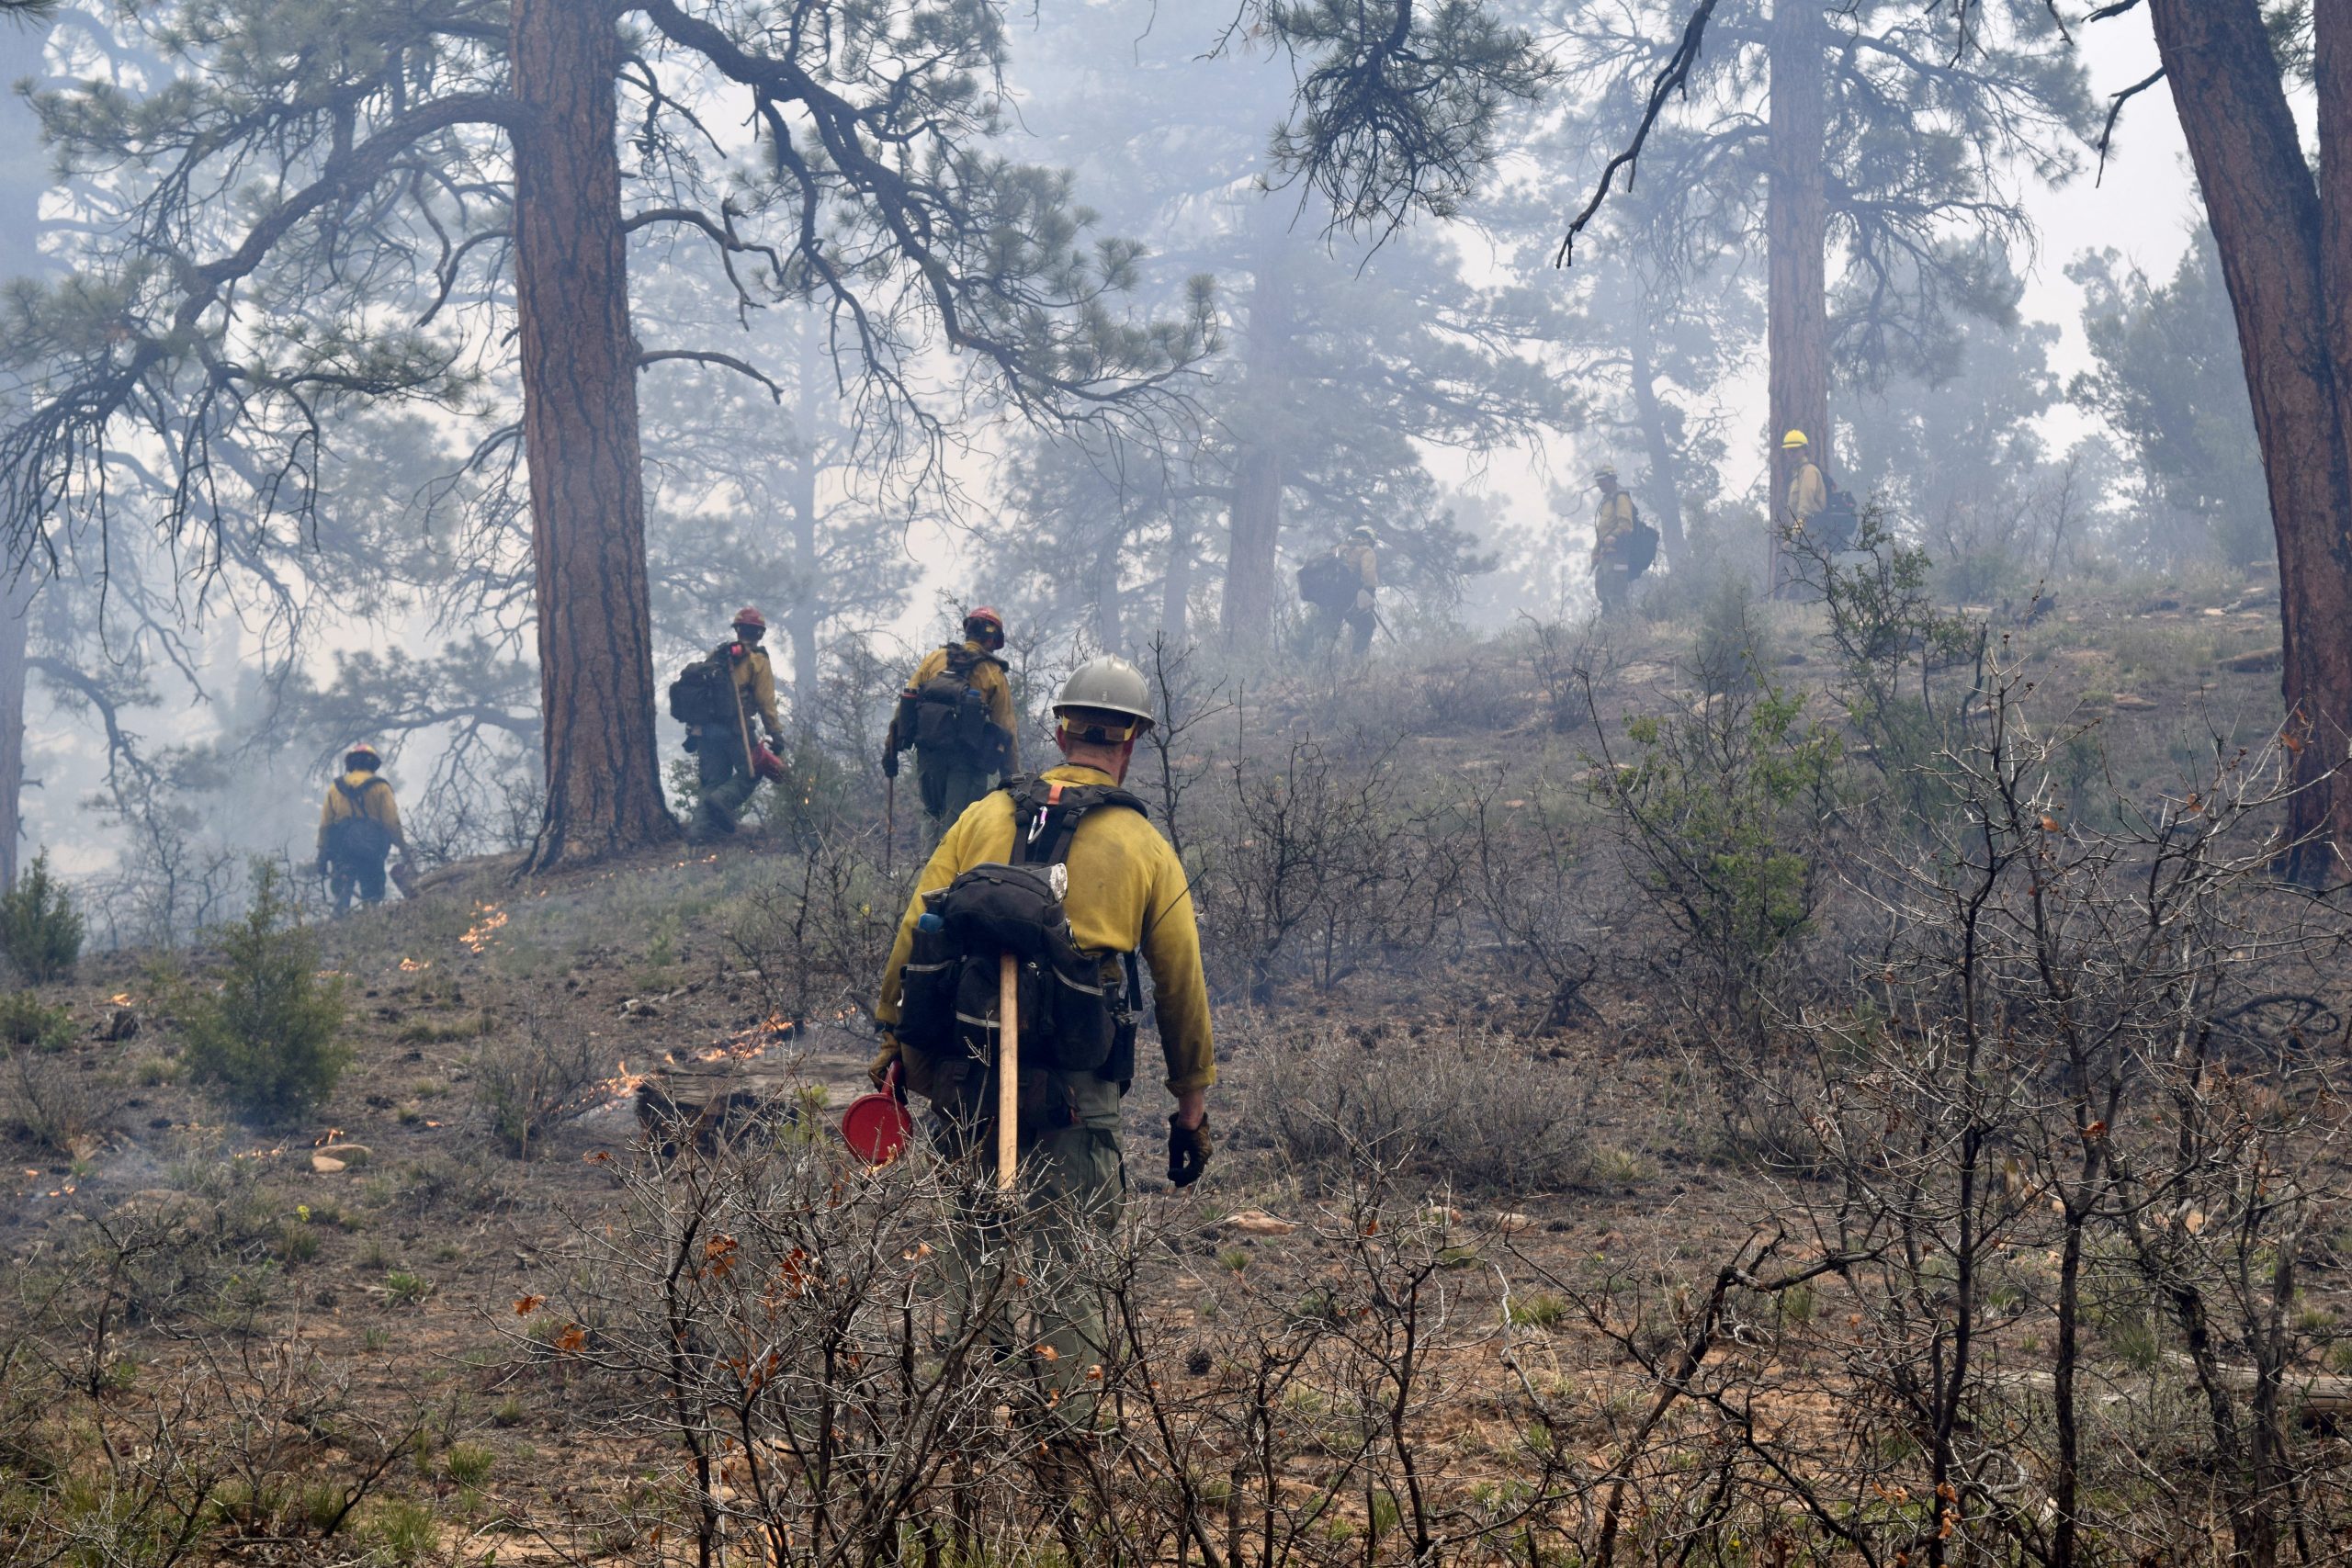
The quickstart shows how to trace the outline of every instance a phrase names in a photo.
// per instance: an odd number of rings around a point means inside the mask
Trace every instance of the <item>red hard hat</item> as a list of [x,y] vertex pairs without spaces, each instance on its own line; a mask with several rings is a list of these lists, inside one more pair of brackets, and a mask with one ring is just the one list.
[[967,628],[978,623],[985,623],[993,627],[1001,637],[1004,631],[1004,623],[999,612],[992,607],[983,605],[975,608],[966,615],[965,623]]
[[733,625],[739,626],[752,626],[765,630],[766,625],[763,617],[756,608],[746,605],[737,613],[733,619]]

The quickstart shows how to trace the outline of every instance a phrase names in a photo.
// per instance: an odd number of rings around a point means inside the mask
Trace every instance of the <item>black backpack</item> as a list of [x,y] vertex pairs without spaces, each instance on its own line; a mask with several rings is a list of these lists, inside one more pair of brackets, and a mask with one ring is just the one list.
[[990,719],[987,696],[973,685],[973,672],[985,661],[1003,670],[1002,660],[956,643],[945,647],[946,667],[902,701],[900,734],[920,750],[936,756],[958,759],[984,768],[998,766],[1008,753],[1009,735]]
[[352,813],[333,822],[327,829],[326,843],[330,859],[345,862],[373,862],[384,859],[392,846],[389,828],[364,813],[364,802],[368,790],[380,784],[389,789],[389,784],[375,775],[356,788],[339,776],[333,785],[345,798]]
[[1361,569],[1333,549],[1306,562],[1296,572],[1303,601],[1318,608],[1338,609],[1351,606],[1361,584]]
[[1824,509],[1815,520],[1814,527],[1817,533],[1821,548],[1829,554],[1848,549],[1857,535],[1859,527],[1859,510],[1855,498],[1849,491],[1829,486]]
[[732,666],[733,643],[685,666],[668,689],[670,716],[689,728],[737,721],[736,693]]
[[1140,979],[1134,953],[1121,954],[1126,988],[1121,997],[1110,955],[1080,949],[1071,932],[1062,902],[1067,885],[1066,858],[1080,821],[1094,810],[1119,807],[1147,813],[1142,800],[1117,786],[1061,784],[1022,777],[1001,786],[1014,800],[1014,837],[1012,863],[986,863],[960,874],[947,887],[928,893],[901,977],[900,1016],[894,1032],[916,1080],[976,1088],[991,1074],[996,1058],[1001,955],[1014,958],[1023,1063],[1131,1086]]
[[1637,578],[1645,573],[1655,562],[1659,549],[1660,536],[1658,530],[1639,514],[1637,509],[1633,530],[1626,547],[1626,563],[1630,578]]

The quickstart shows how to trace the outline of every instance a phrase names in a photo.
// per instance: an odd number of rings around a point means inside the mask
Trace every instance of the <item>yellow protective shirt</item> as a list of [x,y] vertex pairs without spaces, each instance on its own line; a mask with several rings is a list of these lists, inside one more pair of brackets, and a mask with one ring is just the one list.
[[[1139,953],[1151,972],[1156,1010],[1170,1093],[1207,1088],[1216,1077],[1209,1009],[1197,924],[1186,874],[1170,845],[1141,813],[1106,807],[1090,813],[1080,822],[1066,859],[1069,885],[1063,904],[1078,945],[1092,952]],[[899,1018],[901,977],[927,893],[945,887],[961,873],[979,864],[1007,863],[1013,849],[1014,807],[1011,795],[1000,789],[975,804],[949,829],[923,870],[897,932],[876,1010],[889,1051],[897,1047],[889,1032]],[[1069,785],[1110,785],[1115,781],[1098,769],[1067,764],[1046,771],[1043,779]]]
[[1790,521],[1800,527],[1825,511],[1827,502],[1826,487],[1822,472],[1815,463],[1809,460],[1802,463],[1791,479],[1786,500]]
[[329,830],[334,823],[355,816],[363,816],[383,825],[392,843],[399,846],[403,840],[398,810],[391,787],[380,774],[371,771],[353,770],[344,774],[341,783],[359,794],[356,805],[344,789],[331,784],[325,794],[319,827],[317,853],[325,855]]
[[1628,491],[1619,490],[1602,498],[1596,510],[1594,522],[1595,536],[1592,558],[1596,565],[1612,558],[1629,542],[1634,533],[1636,518],[1635,503]]
[[766,651],[754,646],[737,643],[727,646],[744,649],[741,657],[730,657],[731,671],[740,703],[747,693],[770,740],[780,739],[781,732],[772,666]]
[[[1003,669],[991,653],[976,640],[967,639],[962,645],[964,651],[989,655],[974,663],[968,683],[986,699],[990,721],[1009,737],[1005,771],[1009,773],[1019,769],[1019,735],[1009,682]],[[905,696],[914,696],[925,683],[947,671],[948,649],[944,647],[932,650],[919,664],[903,689]],[[913,737],[898,737],[896,715],[893,716],[888,745],[893,751],[911,745]]]

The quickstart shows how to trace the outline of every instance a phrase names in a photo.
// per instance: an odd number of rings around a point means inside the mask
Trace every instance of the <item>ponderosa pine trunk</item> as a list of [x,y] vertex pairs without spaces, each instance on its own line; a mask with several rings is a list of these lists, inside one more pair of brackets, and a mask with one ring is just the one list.
[[2340,875],[2352,844],[2352,785],[2344,775],[2352,707],[2352,16],[2341,2],[2314,8],[2323,186],[2307,162],[2256,0],[2149,0],[2150,19],[2202,191],[2232,300],[2272,511],[2280,571],[2284,703],[2298,792],[2290,808],[2290,832],[2308,844],[2290,854],[2288,874],[2312,883]]
[[1636,416],[1649,466],[1649,482],[1645,488],[1652,513],[1651,523],[1659,531],[1661,549],[1670,570],[1688,567],[1683,525],[1680,467],[1667,426],[1668,410],[1657,394],[1652,365],[1652,345],[1646,324],[1636,323],[1632,336],[1630,374]]
[[[32,565],[14,576],[0,560],[0,889],[13,886],[22,846],[22,801],[30,610],[38,581]],[[30,154],[39,141],[39,124],[24,96],[12,91],[0,107],[0,144],[20,149],[17,155],[0,165],[0,214],[6,214],[5,233],[0,233],[0,284],[34,275],[49,266],[40,251],[40,200],[50,183],[49,160]],[[0,20],[0,79],[12,83],[45,77],[47,27]]]
[[533,536],[547,805],[531,863],[537,868],[603,857],[676,837],[659,779],[638,400],[639,352],[630,328],[616,129],[621,46],[611,9],[576,0],[515,0],[512,23],[512,91],[528,113],[514,136],[514,276]]
[[28,665],[28,637],[34,581],[28,571],[0,586],[0,890],[13,886],[19,863],[22,837],[21,809],[25,745],[25,715]]
[[1768,214],[1768,398],[1773,457],[1768,578],[1773,594],[1781,593],[1791,564],[1781,545],[1786,497],[1801,455],[1782,452],[1780,440],[1790,430],[1804,430],[1812,443],[1812,455],[1826,476],[1831,467],[1826,294],[1826,69],[1828,42],[1819,0],[1776,0],[1770,52]]
[[1170,506],[1169,555],[1162,588],[1160,627],[1172,645],[1181,647],[1188,637],[1189,604],[1194,554],[1193,517],[1188,508],[1181,502]]
[[820,602],[817,579],[820,571],[818,489],[823,415],[819,389],[831,368],[805,312],[798,322],[797,393],[794,420],[800,457],[789,481],[794,572],[794,600],[787,611],[787,631],[793,660],[792,689],[795,731],[805,738],[814,733],[818,676]]
[[1290,321],[1282,254],[1286,236],[1278,230],[1263,238],[1254,276],[1245,355],[1245,391],[1251,416],[1238,463],[1229,513],[1230,536],[1223,609],[1223,630],[1227,649],[1244,651],[1264,650],[1270,640],[1274,614],[1282,502],[1285,480],[1282,434],[1287,416],[1284,368]]

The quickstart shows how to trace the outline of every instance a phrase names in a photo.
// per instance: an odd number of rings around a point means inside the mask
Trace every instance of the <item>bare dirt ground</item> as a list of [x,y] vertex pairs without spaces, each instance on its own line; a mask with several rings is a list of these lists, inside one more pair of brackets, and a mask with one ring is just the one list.
[[[217,963],[214,954],[96,953],[43,999],[68,1010],[74,1035],[54,1062],[85,1093],[90,1114],[69,1149],[17,1144],[0,1203],[0,1247],[23,1290],[104,1252],[93,1243],[158,1222],[209,1238],[232,1285],[152,1315],[129,1289],[64,1311],[53,1345],[113,1335],[89,1363],[129,1393],[187,1377],[264,1390],[257,1353],[301,1346],[341,1369],[345,1404],[400,1438],[348,1537],[383,1561],[522,1559],[647,1550],[614,1520],[673,1517],[684,1472],[676,1438],[631,1416],[630,1400],[562,1353],[568,1327],[540,1304],[564,1296],[594,1235],[620,1223],[625,1173],[641,1158],[640,1088],[741,1082],[824,1124],[865,1082],[864,981],[791,1028],[779,1027],[775,984],[743,938],[744,909],[804,863],[787,844],[750,833],[731,845],[519,880],[497,862],[451,868],[422,896],[323,927],[324,961],[347,985],[349,1070],[304,1122],[266,1133],[236,1124],[185,1077],[173,1008]],[[1574,1122],[1584,1152],[1572,1177],[1521,1190],[1449,1190],[1442,1168],[1412,1171],[1458,1228],[1453,1323],[1438,1360],[1452,1389],[1453,1463],[1470,1478],[1512,1468],[1480,1458],[1534,1441],[1515,1400],[1532,1376],[1583,1401],[1589,1477],[1608,1475],[1627,1427],[1645,1406],[1692,1300],[1806,1180],[1726,1145],[1687,1056],[1664,1043],[1657,990],[1600,978],[1550,1028],[1528,983],[1470,942],[1365,966],[1329,987],[1293,977],[1260,1005],[1223,1004],[1218,1155],[1200,1186],[1179,1194],[1158,1179],[1164,1098],[1148,1077],[1131,1099],[1126,1153],[1133,1201],[1160,1246],[1142,1275],[1150,1310],[1204,1390],[1216,1382],[1216,1303],[1306,1301],[1340,1269],[1346,1204],[1288,1157],[1270,1124],[1269,1068],[1304,1035],[1355,1041],[1389,1062],[1454,1051],[1464,1030],[1520,1042],[1513,1098]],[[2136,616],[2073,605],[2019,630],[2107,729],[2123,788],[2149,788],[2200,723],[2255,723],[2277,700],[2258,656],[2269,611],[2152,600]],[[1558,724],[1539,669],[1476,649],[1414,673],[1420,698],[1400,751],[1416,778],[1589,769],[1591,729]],[[526,1036],[582,1043],[601,1074],[517,1158],[480,1095],[486,1050]],[[1674,699],[1674,648],[1655,638],[1623,649],[1605,716]],[[272,1529],[219,1509],[189,1526],[189,1554],[266,1556]],[[315,1444],[322,1471],[351,1468],[364,1447],[345,1426],[279,1438]],[[1834,1422],[1834,1401],[1784,1393],[1767,1404],[1778,1423]],[[2346,1281],[2336,1267],[2315,1269],[2303,1311],[2340,1316]],[[1463,689],[1506,693],[1510,723],[1464,722]],[[867,903],[860,934],[885,932],[892,910]],[[1793,655],[1782,671],[1801,682],[1823,668]],[[1749,1338],[1768,1371],[1777,1351]]]

